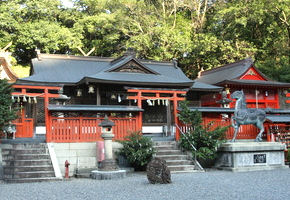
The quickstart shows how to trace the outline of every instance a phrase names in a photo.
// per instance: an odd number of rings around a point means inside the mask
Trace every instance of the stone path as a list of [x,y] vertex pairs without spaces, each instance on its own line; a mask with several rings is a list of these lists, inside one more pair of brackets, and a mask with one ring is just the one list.
[[0,182],[0,200],[41,200],[45,199],[50,200],[75,200],[79,199],[84,200],[90,199],[99,200],[181,200],[196,200],[200,199],[205,200],[225,200],[229,199],[256,200],[287,200],[290,196],[290,169],[235,173],[222,171],[211,171],[203,173],[193,173],[173,174],[172,179],[173,183],[166,185],[153,185],[149,184],[145,173],[134,173],[130,174],[124,179],[119,180],[101,181],[89,179],[73,179],[66,181],[19,184],[4,184]]

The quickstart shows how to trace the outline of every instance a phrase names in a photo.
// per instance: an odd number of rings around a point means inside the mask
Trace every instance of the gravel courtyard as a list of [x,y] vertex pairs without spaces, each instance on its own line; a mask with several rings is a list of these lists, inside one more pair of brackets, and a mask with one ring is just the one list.
[[282,170],[248,172],[242,172],[236,173],[221,171],[209,171],[204,173],[176,174],[172,174],[172,184],[164,185],[153,185],[149,184],[145,173],[134,173],[130,174],[124,179],[118,180],[100,181],[89,179],[71,179],[68,181],[63,181],[39,183],[15,184],[8,184],[0,183],[0,200],[74,200],[79,199],[84,200],[88,199],[97,200],[173,200],[196,200],[200,199],[205,200],[209,199],[216,200],[235,200],[239,199],[248,200],[257,200],[261,199],[266,200],[286,200],[290,198],[290,169],[284,169]]

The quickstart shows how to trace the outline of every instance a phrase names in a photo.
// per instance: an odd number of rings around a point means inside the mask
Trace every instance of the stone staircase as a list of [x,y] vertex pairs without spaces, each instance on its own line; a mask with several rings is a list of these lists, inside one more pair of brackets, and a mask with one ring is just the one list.
[[155,157],[160,158],[165,160],[172,174],[173,173],[177,173],[194,172],[199,172],[200,170],[195,169],[195,166],[190,158],[180,150],[179,150],[175,141],[154,141],[154,147],[157,151]]
[[58,180],[60,179],[56,178],[48,150],[47,144],[43,143],[35,144],[30,144],[8,144],[2,145],[2,151],[3,173],[4,181],[8,183],[38,182],[45,181]]

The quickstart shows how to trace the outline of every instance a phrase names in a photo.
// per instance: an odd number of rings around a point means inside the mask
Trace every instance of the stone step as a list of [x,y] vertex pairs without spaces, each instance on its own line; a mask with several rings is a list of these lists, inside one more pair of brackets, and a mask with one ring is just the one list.
[[173,166],[169,166],[167,167],[171,170],[169,171],[185,171],[194,170],[195,168],[195,166],[193,165],[171,165]]
[[49,151],[43,148],[41,149],[2,149],[2,155],[12,155],[27,154],[47,154],[48,152]]
[[155,146],[163,146],[166,145],[164,146],[169,145],[176,146],[176,142],[174,141],[154,141],[153,144]]
[[27,144],[13,144],[12,146],[13,148],[11,149],[18,149],[16,150],[21,149],[19,150],[23,149],[21,150],[32,149],[46,149],[47,145],[45,143],[35,144],[31,144],[25,143]]
[[53,171],[53,169],[52,165],[44,165],[42,166],[25,166],[9,167],[3,167],[5,175],[6,174],[10,174],[16,172],[28,172],[45,171]]
[[186,160],[187,158],[187,156],[185,155],[157,155],[154,157],[158,158],[163,159],[167,161],[168,160]]
[[39,171],[35,172],[19,172],[13,173],[15,174],[10,176],[12,177],[5,177],[6,176],[7,176],[6,174],[4,177],[7,178],[15,178],[13,179],[22,178],[38,178],[51,177],[55,177],[55,175],[54,171]]
[[19,155],[18,153],[16,156],[15,154],[15,159],[18,160],[35,160],[46,159],[50,159],[50,158],[49,154],[21,154]]
[[186,173],[194,173],[199,172],[203,172],[205,171],[195,170],[182,170],[180,171],[171,171],[171,174]]
[[163,145],[161,146],[153,146],[157,151],[164,150],[176,150],[177,148],[173,145]]
[[64,179],[53,177],[45,177],[41,178],[30,178],[14,179],[5,179],[4,181],[7,183],[24,183],[39,182],[57,181],[61,181]]
[[156,153],[156,155],[183,155],[183,153],[179,150],[158,150]]
[[194,163],[192,161],[188,160],[167,160],[166,162],[167,166],[182,165],[191,165]]
[[51,159],[40,159],[38,160],[21,160],[7,161],[3,161],[4,166],[29,166],[38,165],[36,166],[43,165],[50,165],[52,164],[50,160]]

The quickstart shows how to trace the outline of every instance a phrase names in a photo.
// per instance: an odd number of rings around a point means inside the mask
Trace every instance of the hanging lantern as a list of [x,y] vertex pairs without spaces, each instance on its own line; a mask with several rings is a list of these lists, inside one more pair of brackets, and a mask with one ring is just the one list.
[[226,87],[228,88],[225,88],[226,94],[230,94],[230,88]]
[[167,98],[166,100],[166,106],[170,105],[169,104],[169,100]]
[[17,101],[19,104],[20,101],[20,97],[18,96]]
[[77,95],[78,97],[82,96],[82,89],[77,89]]
[[28,103],[31,103],[31,99],[32,98],[28,97]]
[[11,96],[12,102],[15,102],[15,100],[14,96]]
[[27,102],[27,100],[26,96],[23,96],[23,102]]
[[34,99],[34,103],[37,103],[37,98],[36,97],[32,98]]
[[93,89],[95,89],[93,85],[89,85],[88,92],[89,93],[95,93],[95,90]]
[[111,99],[116,99],[116,97],[113,93],[111,96]]
[[149,106],[152,106],[152,103],[148,98],[147,102]]

